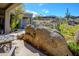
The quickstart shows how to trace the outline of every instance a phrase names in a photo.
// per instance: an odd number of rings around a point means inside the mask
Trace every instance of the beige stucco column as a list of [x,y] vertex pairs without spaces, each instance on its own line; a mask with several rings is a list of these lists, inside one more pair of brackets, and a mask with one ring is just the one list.
[[9,33],[11,29],[10,28],[10,13],[11,12],[7,11],[5,13],[5,32],[8,33]]
[[10,15],[11,11],[15,9],[15,8],[21,4],[18,3],[16,3],[12,5],[5,10],[5,33],[9,33],[11,31],[10,24]]

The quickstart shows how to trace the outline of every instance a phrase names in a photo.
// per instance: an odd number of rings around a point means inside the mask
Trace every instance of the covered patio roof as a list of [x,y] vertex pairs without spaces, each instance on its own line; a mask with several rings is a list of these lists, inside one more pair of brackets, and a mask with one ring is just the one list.
[[14,3],[0,3],[0,9],[6,9]]

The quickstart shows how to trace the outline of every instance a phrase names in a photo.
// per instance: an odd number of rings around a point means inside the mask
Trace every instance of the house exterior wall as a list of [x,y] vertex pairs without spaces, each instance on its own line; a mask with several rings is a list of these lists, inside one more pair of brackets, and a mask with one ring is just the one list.
[[21,22],[21,28],[24,29],[26,27],[27,23],[27,19],[22,19]]
[[26,26],[26,25],[31,23],[33,14],[31,13],[27,13],[27,12],[23,14],[23,19],[21,21],[21,27],[23,30]]
[[21,21],[21,28],[25,28],[27,24],[33,24],[33,18],[39,15],[28,12],[25,12],[23,15],[23,19]]

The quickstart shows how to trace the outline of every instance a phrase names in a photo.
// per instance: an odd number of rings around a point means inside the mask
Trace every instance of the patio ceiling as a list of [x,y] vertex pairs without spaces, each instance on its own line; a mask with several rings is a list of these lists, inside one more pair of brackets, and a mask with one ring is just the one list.
[[11,5],[14,3],[0,3],[0,9],[6,9]]
[[4,18],[5,14],[5,11],[8,10],[12,9],[21,4],[19,3],[0,3],[0,18]]

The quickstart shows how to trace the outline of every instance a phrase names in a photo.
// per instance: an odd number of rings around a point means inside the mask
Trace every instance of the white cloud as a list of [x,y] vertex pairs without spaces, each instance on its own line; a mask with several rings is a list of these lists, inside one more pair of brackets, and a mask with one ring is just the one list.
[[43,6],[45,4],[40,3],[39,6]]
[[45,14],[49,13],[49,10],[45,9],[43,9],[42,12],[47,13]]
[[49,13],[48,9],[46,12],[45,10],[45,13]]
[[26,10],[25,12],[36,14],[38,14],[38,13],[34,11]]

